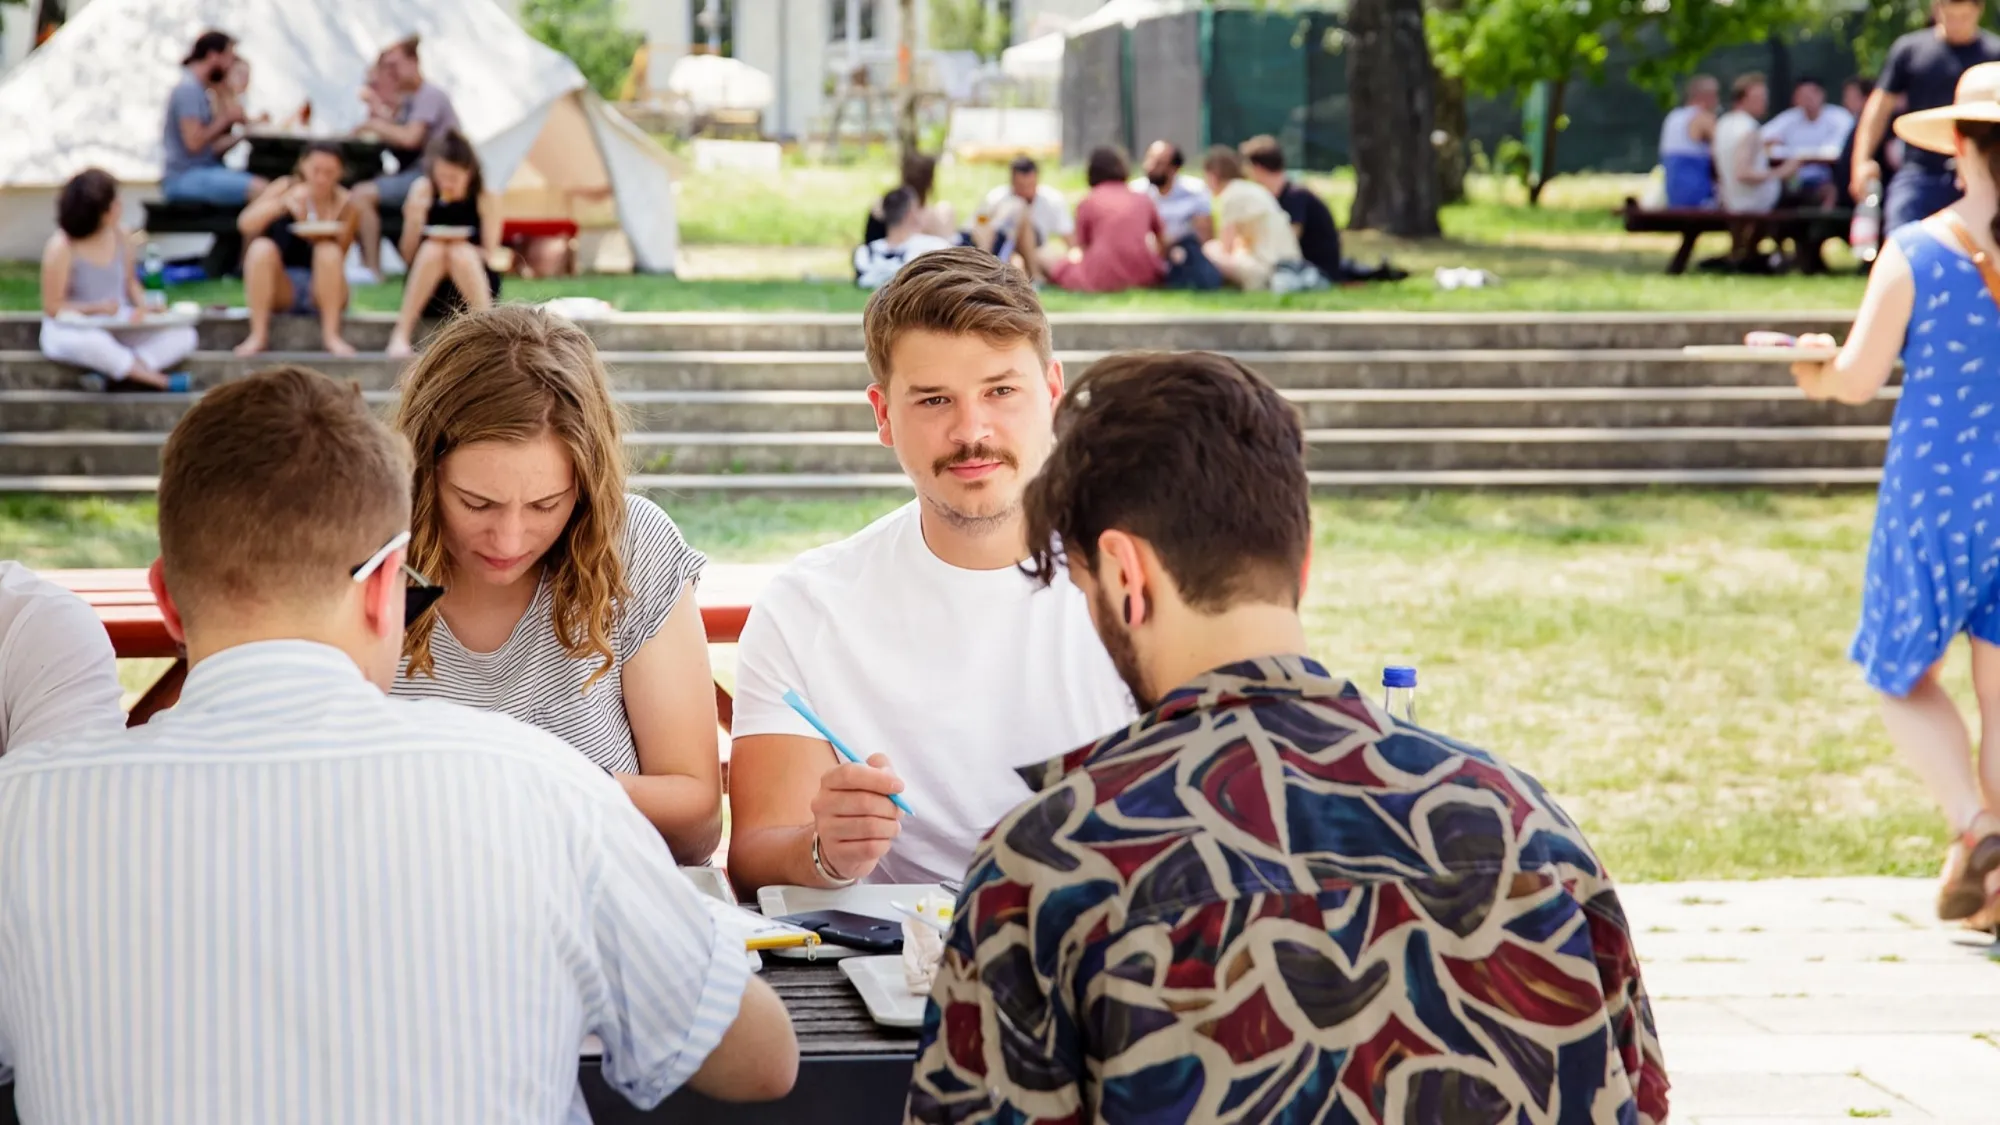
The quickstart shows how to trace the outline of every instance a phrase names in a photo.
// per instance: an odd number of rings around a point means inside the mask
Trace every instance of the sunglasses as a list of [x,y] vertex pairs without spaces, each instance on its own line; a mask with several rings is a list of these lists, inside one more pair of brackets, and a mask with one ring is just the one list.
[[[406,631],[445,594],[447,588],[433,582],[403,562],[400,568],[408,582],[405,594],[405,627]],[[351,574],[356,583],[364,582],[383,565],[389,555],[408,544],[412,537],[410,531],[406,530],[397,534],[366,561],[352,569]]]

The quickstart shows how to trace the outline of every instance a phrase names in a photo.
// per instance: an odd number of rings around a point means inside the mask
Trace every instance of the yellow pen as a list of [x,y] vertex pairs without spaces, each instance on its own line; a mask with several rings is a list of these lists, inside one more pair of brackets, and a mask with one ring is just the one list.
[[785,932],[753,936],[746,938],[746,950],[753,951],[788,948],[807,947],[814,947],[820,944],[821,939],[817,933],[809,932]]

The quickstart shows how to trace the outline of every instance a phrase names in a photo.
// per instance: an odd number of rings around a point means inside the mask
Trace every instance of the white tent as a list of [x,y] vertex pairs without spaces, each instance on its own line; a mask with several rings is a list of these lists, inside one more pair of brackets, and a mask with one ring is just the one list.
[[426,78],[446,90],[479,153],[488,183],[506,185],[505,213],[512,218],[573,218],[582,227],[622,227],[641,271],[672,272],[678,237],[667,156],[649,137],[595,97],[570,59],[536,41],[492,0],[340,0],[326,3],[271,0],[95,0],[0,83],[0,258],[36,257],[53,225],[53,194],[67,178],[86,167],[101,166],[144,197],[156,196],[167,95],[182,73],[179,62],[197,35],[212,27],[233,35],[253,69],[247,109],[285,120],[310,100],[313,132],[339,136],[359,125],[365,115],[357,94],[367,68],[383,48],[412,34],[422,36],[421,55]]

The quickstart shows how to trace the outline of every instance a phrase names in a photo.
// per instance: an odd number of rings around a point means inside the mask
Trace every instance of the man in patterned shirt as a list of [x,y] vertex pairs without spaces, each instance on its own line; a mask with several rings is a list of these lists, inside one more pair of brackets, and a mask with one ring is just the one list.
[[1025,498],[1033,569],[1046,581],[1068,566],[1112,658],[1145,713],[1130,728],[1024,774],[1039,794],[994,827],[977,850],[932,996],[907,1113],[911,1121],[1074,1122],[1663,1122],[1668,1083],[1633,947],[1613,885],[1576,826],[1533,780],[1488,754],[1396,721],[1310,658],[1297,609],[1311,530],[1299,418],[1269,383],[1228,358],[1199,353],[1115,357],[1093,367],[1061,405],[1056,449]]

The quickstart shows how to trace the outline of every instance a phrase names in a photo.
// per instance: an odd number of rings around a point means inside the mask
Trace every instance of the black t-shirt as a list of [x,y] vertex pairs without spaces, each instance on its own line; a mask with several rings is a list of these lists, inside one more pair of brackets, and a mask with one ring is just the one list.
[[1340,238],[1335,222],[1327,205],[1309,190],[1288,179],[1276,198],[1299,232],[1299,240],[1302,256],[1330,280],[1335,280],[1339,275],[1342,260]]
[[[1877,85],[1889,95],[1904,95],[1909,112],[1949,105],[1954,101],[1957,84],[1964,71],[1977,64],[2000,61],[2000,36],[1982,30],[1975,41],[1962,45],[1947,44],[1932,28],[1904,35],[1893,44]],[[1927,152],[1911,147],[1906,162],[1935,171],[1944,171],[1951,158],[1946,155]]]

